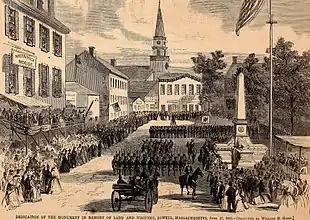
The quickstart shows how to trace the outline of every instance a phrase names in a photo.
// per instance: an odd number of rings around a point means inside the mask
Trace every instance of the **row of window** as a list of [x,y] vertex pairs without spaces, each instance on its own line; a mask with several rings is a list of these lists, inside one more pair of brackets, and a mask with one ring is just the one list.
[[115,88],[120,89],[127,90],[127,83],[117,79],[111,78],[110,79],[110,88]]
[[[22,73],[20,74],[18,66],[12,63],[10,55],[4,55],[3,59],[4,63],[5,81],[5,89],[6,93],[11,94],[20,94],[19,87],[19,77],[23,75],[23,87],[24,89],[23,94],[27,96],[31,97],[35,95],[35,70],[30,68],[22,67]],[[43,64],[39,64],[39,96],[45,98],[50,96],[50,87],[52,87],[52,96],[56,98],[60,98],[63,92],[62,89],[62,71],[57,68],[52,68],[52,78],[50,81],[50,69],[48,65]]]
[[[199,105],[190,104],[188,105],[182,105],[182,107],[181,111],[189,111],[191,112],[196,111],[200,111],[200,109]],[[174,112],[179,110],[177,106],[175,105],[168,105],[168,109],[166,109],[166,105],[161,105],[161,111],[163,111]]]
[[[173,93],[173,88],[172,84],[168,84],[167,86],[167,88],[165,84],[161,84],[160,87],[160,95],[180,95],[180,86],[179,84],[175,84],[174,87],[174,91]],[[196,92],[194,89],[194,84],[189,84],[188,87],[188,93],[187,90],[187,84],[182,84],[181,87],[181,95],[191,95],[200,94],[201,90],[201,85],[199,84],[196,85]]]
[[120,96],[114,95],[110,95],[110,99],[111,103],[113,103],[117,102],[121,105],[126,105],[128,102],[127,97]]
[[[5,6],[5,35],[9,38],[13,40],[19,40],[19,13],[17,10],[13,9],[8,6]],[[24,33],[24,37],[23,39],[25,44],[31,47],[36,47],[36,35],[35,20],[27,16],[23,16]],[[50,52],[50,29],[40,23],[39,28],[39,47],[42,51],[46,52]],[[53,34],[53,52],[55,56],[60,57],[62,56],[62,36],[54,31]]]

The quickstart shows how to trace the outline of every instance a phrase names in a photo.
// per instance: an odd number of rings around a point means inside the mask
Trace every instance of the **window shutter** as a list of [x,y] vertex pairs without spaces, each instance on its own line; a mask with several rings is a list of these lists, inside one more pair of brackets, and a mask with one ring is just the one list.
[[36,44],[36,34],[35,21],[33,20],[31,20],[32,25],[33,29],[33,34],[32,32],[33,38],[33,42],[32,46],[35,46]]
[[63,36],[59,35],[59,42],[60,44],[59,48],[60,54],[58,55],[62,56],[62,37]]
[[35,70],[33,69],[31,69],[31,75],[32,79],[31,77],[32,81],[32,96],[36,95],[35,94],[35,90],[36,92],[35,87]]
[[49,69],[50,69],[48,65],[46,67],[46,72],[47,72],[46,76],[47,74],[46,79],[46,85],[47,89],[46,87],[47,92],[47,96],[50,96],[50,79],[49,81],[50,77],[49,71],[50,73]]
[[15,11],[15,19],[16,27],[15,25],[16,31],[16,40],[19,40],[19,12],[17,11]]
[[28,73],[26,72],[28,72],[26,67],[23,67],[23,91],[24,95],[27,95],[27,77]]
[[61,97],[63,92],[62,83],[62,70],[61,69],[57,70],[59,71],[59,82],[58,80],[59,84],[59,97]]
[[9,6],[5,5],[5,34],[6,36],[10,36],[9,31]]
[[23,21],[24,35],[24,43],[27,43],[27,17],[25,16],[23,17]]
[[9,93],[9,85],[10,69],[10,57],[11,59],[10,55],[6,54],[3,55],[3,58],[2,62],[3,60],[2,72],[6,73],[5,74],[5,92],[8,93]]
[[[56,53],[55,47],[56,43],[55,45],[56,34],[57,33],[53,32],[53,51],[54,55],[58,55]],[[53,70],[53,75],[54,73],[54,68]]]
[[55,68],[52,68],[52,96],[55,97]]
[[[43,29],[41,23],[39,26],[39,48],[42,49],[43,47],[42,41],[43,37]],[[40,67],[40,64],[39,65]]]
[[16,79],[16,83],[15,94],[19,94],[19,67],[16,65],[11,65],[13,66],[13,70],[15,74]]
[[51,44],[50,39],[50,30],[51,29],[47,28],[47,40],[46,38],[47,42],[47,52],[51,51],[50,50],[50,42]]
[[[42,64],[39,64],[38,68],[39,74],[39,92],[38,92],[40,97],[41,95],[42,97]],[[40,32],[41,34],[41,29]]]

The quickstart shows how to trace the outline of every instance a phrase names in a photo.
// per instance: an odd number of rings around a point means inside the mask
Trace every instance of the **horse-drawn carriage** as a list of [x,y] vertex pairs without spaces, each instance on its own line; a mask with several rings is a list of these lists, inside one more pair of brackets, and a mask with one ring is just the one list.
[[139,185],[126,183],[121,183],[113,184],[112,188],[113,190],[111,197],[112,207],[113,211],[120,211],[121,209],[122,202],[126,202],[129,204],[134,201],[140,201],[144,202],[145,211],[148,213],[151,213],[154,204],[157,204],[158,200],[158,185],[155,181],[151,180],[146,180],[146,181],[143,185]]

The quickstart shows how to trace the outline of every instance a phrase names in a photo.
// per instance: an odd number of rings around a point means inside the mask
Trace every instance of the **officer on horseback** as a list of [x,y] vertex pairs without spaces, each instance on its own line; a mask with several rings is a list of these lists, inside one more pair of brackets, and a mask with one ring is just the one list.
[[193,169],[191,165],[190,164],[189,162],[185,167],[184,172],[185,170],[186,180],[188,183],[189,176],[193,173]]

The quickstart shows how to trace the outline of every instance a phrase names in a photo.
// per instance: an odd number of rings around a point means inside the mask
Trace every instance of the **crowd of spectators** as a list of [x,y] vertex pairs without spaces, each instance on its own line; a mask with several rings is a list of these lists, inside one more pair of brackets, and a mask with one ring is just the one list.
[[74,122],[83,122],[84,118],[83,111],[79,111],[75,109],[65,109],[61,110],[57,109],[53,110],[43,110],[38,112],[34,111],[29,111],[23,110],[16,108],[4,108],[0,110],[0,118],[5,119],[11,122],[30,127],[32,126],[51,125],[55,126],[58,125],[62,125]]

